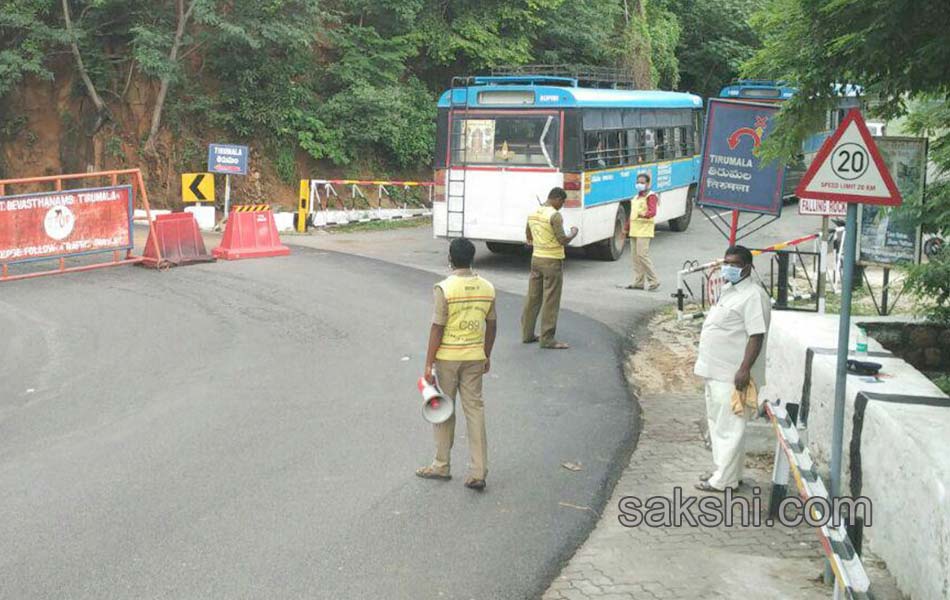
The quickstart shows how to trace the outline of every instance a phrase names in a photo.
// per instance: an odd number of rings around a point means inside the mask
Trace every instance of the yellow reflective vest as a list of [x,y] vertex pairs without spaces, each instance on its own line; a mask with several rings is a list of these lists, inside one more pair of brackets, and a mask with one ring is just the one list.
[[490,311],[495,298],[495,291],[492,284],[477,275],[465,276],[452,275],[436,285],[443,291],[448,306],[448,317],[441,342],[435,358],[441,360],[465,361],[472,360],[485,360],[486,356],[484,348],[486,319]]
[[551,224],[551,219],[557,211],[551,206],[543,205],[534,213],[528,217],[528,225],[530,229],[533,241],[533,256],[541,258],[564,259],[565,255],[564,247],[556,237],[554,228]]
[[629,229],[629,237],[638,237],[653,238],[655,229],[654,218],[640,218],[637,216],[647,211],[649,194],[645,196],[636,196],[631,202],[631,215]]

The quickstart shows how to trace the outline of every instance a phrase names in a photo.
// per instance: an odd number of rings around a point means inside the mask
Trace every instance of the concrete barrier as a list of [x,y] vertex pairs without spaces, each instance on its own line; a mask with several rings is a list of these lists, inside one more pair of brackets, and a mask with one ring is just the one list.
[[[883,364],[879,383],[857,375],[848,375],[847,384],[842,481],[844,494],[867,496],[873,503],[873,521],[864,533],[868,544],[885,561],[904,592],[914,598],[950,598],[950,452],[946,452],[950,434],[950,400],[936,385],[906,362],[889,354],[872,337],[869,341],[870,360]],[[773,311],[767,360],[767,384],[761,392],[764,399],[784,404],[800,404],[799,422],[807,426],[807,444],[822,474],[827,477],[830,462],[837,331],[837,317]],[[853,326],[850,347],[854,349],[856,330]],[[856,318],[856,323],[883,319]]]
[[213,230],[216,224],[216,211],[214,206],[206,205],[202,206],[191,206],[185,207],[184,212],[188,212],[193,214],[196,220],[199,229],[203,231],[209,231]]
[[294,230],[294,219],[295,213],[289,212],[278,212],[274,214],[275,224],[278,232],[288,232]]

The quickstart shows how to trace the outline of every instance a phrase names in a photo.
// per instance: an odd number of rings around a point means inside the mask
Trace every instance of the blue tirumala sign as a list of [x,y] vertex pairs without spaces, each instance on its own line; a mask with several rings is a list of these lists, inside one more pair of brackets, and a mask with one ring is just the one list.
[[216,173],[242,175],[246,175],[248,166],[248,147],[239,145],[215,144],[210,144],[208,155],[208,172]]
[[709,99],[698,199],[699,206],[709,206],[778,216],[781,212],[784,165],[777,161],[762,164],[757,156],[757,150],[768,136],[774,124],[773,117],[779,108],[771,105],[715,99]]

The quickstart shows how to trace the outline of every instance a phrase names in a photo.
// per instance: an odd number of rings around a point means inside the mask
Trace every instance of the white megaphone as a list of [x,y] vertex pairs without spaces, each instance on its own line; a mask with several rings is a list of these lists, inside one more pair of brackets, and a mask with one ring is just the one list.
[[424,377],[420,377],[418,381],[418,386],[423,398],[422,414],[427,421],[433,424],[441,424],[448,420],[454,413],[454,400],[445,396],[439,387],[437,378],[434,384],[429,384]]

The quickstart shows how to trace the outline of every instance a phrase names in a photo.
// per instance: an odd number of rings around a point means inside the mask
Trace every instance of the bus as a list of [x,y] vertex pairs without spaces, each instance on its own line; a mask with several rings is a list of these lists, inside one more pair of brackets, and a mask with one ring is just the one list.
[[[851,108],[862,108],[864,104],[862,98],[863,90],[858,86],[837,84],[834,91],[839,97],[836,107],[826,113],[824,130],[805,139],[803,143],[802,154],[787,164],[783,187],[783,199],[790,202],[796,199],[794,191],[823,142],[831,135]],[[719,98],[726,98],[759,102],[778,103],[790,99],[798,90],[781,81],[750,79],[739,79],[722,88],[719,94]],[[885,127],[883,123],[868,120],[867,124],[873,136],[885,135]]]
[[433,230],[436,238],[464,237],[485,242],[491,252],[508,252],[524,247],[526,218],[544,201],[551,187],[564,187],[568,195],[562,213],[566,230],[577,225],[579,233],[570,246],[585,248],[589,255],[605,260],[618,260],[624,251],[631,199],[635,196],[636,174],[648,173],[659,199],[657,222],[668,222],[672,231],[683,232],[689,226],[699,173],[702,129],[702,99],[692,94],[583,86],[579,77],[521,74],[457,78],[438,101],[437,134],[434,168]]

